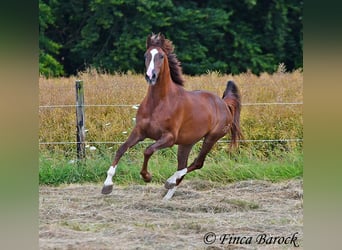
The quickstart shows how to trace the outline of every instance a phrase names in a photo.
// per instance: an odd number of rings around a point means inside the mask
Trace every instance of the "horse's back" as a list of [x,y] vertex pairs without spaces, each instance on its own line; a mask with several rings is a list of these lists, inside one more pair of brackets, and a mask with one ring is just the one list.
[[179,130],[178,137],[179,144],[181,144],[192,140],[197,141],[207,135],[211,133],[217,133],[219,137],[225,134],[224,129],[227,124],[228,120],[227,108],[226,105],[222,99],[212,93],[205,91],[195,91],[186,91],[186,93],[179,105],[181,105],[183,117],[182,118],[182,123]]
[[196,91],[189,91],[188,93],[192,100],[192,102],[204,109],[213,116],[219,116],[220,119],[221,117],[226,115],[226,105],[224,101],[218,96],[210,92],[206,91],[198,90],[194,90]]

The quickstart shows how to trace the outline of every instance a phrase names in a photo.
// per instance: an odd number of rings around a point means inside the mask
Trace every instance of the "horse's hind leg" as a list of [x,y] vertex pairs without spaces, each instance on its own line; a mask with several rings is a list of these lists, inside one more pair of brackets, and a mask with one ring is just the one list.
[[194,161],[187,169],[187,173],[194,171],[194,170],[202,168],[203,165],[206,157],[214,145],[222,136],[209,136],[209,135],[204,139],[202,147],[198,156]]
[[122,156],[129,148],[134,146],[135,145],[140,141],[144,139],[138,132],[137,128],[135,128],[130,135],[126,142],[121,145],[117,151],[113,162],[107,172],[107,176],[102,189],[101,193],[104,194],[108,194],[112,192],[113,187],[113,183],[112,179],[115,174],[117,165],[119,161]]
[[165,188],[169,190],[168,191],[164,197],[163,200],[168,200],[172,198],[176,190],[178,185],[186,174],[187,172],[187,163],[190,152],[193,146],[193,144],[189,145],[179,145],[178,148],[178,152],[177,156],[178,166],[177,171],[169,178],[168,179],[165,184]]
[[187,171],[186,166],[187,168],[187,163],[190,152],[193,146],[193,144],[189,144],[191,145],[179,145],[178,148],[177,158],[178,164],[177,172],[176,172],[166,181],[165,186],[166,189],[171,189],[178,185],[180,179],[183,178]]
[[[203,166],[204,162],[206,156],[220,137],[218,136],[208,136],[204,139],[203,144],[201,150],[198,156],[190,166],[177,171],[174,175],[169,178],[165,184],[165,188],[170,188],[166,195],[165,195],[163,199],[165,200],[169,200],[173,195],[176,190],[177,187],[181,182],[186,174],[197,169],[199,169]],[[186,158],[186,160],[190,152],[191,147],[187,153]],[[185,150],[184,153],[186,152]]]

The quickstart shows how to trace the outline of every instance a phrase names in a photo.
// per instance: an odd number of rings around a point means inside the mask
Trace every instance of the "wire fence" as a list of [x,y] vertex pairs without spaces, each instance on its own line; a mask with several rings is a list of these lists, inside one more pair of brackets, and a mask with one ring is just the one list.
[[[243,103],[242,106],[260,106],[279,105],[303,105],[303,102],[272,102],[270,103]],[[88,107],[127,107],[138,108],[139,106],[139,104],[86,104],[81,106]],[[50,108],[70,108],[78,106],[75,104],[67,104],[65,105],[43,105],[39,106],[39,109]]]
[[[255,139],[256,140],[250,139],[243,140],[239,140],[237,141],[241,143],[246,142],[303,142],[303,139],[301,138],[294,138],[290,139],[259,139],[261,140]],[[125,142],[123,141],[87,141],[84,143],[89,144],[122,144]],[[79,142],[73,141],[75,142],[66,141],[64,142],[39,142],[40,145],[61,145],[72,144],[76,144]],[[232,141],[230,140],[220,140],[216,142],[219,143],[228,143]],[[143,141],[138,143],[142,144],[149,144],[152,142],[145,141]]]
[[[239,140],[239,142],[257,143],[257,142],[261,143],[284,142],[303,142],[303,138],[286,138],[282,139],[251,139]],[[262,106],[283,105],[303,105],[303,102],[271,102],[269,103],[243,103],[242,106]],[[130,107],[134,109],[138,109],[139,104],[84,104],[83,107]],[[67,104],[65,105],[43,105],[39,106],[39,109],[62,108],[76,108],[77,104]],[[58,145],[77,144],[77,141],[61,141],[57,142],[51,141],[53,142],[39,142],[39,145]],[[84,143],[88,144],[120,144],[125,143],[122,141],[87,141]],[[229,143],[231,140],[220,140],[216,143]],[[151,142],[144,141],[140,144],[150,144]]]

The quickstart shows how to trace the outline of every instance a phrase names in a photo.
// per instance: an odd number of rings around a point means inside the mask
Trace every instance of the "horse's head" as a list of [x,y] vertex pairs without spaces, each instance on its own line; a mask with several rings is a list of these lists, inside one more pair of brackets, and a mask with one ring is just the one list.
[[174,48],[172,41],[167,39],[161,34],[152,34],[147,37],[146,44],[147,51],[145,53],[145,59],[146,73],[145,77],[148,83],[152,85],[155,85],[158,79],[158,77],[161,73],[170,74],[173,82],[179,85],[183,85],[182,70],[179,62],[176,56],[173,52]]
[[165,53],[160,47],[155,47],[153,46],[148,49],[145,54],[145,59],[146,73],[145,77],[148,83],[152,85],[155,85],[157,81],[159,74],[163,71],[164,65],[164,59],[165,61],[167,56]]

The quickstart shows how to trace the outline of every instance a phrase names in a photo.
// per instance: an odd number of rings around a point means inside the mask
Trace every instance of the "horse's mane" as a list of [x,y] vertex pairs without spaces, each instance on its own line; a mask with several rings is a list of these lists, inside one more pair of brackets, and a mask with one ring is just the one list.
[[168,59],[170,71],[171,78],[174,83],[183,86],[184,79],[183,79],[182,75],[182,71],[181,64],[177,57],[175,53],[173,53],[174,49],[173,43],[169,40],[164,37],[164,35],[160,34],[153,34],[153,33],[147,37],[146,43],[146,47],[148,48],[152,46],[160,47],[166,54]]

